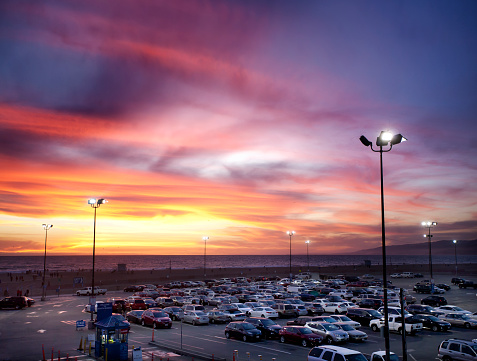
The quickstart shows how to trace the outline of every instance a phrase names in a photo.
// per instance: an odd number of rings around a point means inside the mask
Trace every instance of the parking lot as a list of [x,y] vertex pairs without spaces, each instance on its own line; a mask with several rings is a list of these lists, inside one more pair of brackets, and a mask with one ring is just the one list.
[[[3,347],[0,360],[41,360],[43,349],[49,360],[52,350],[56,360],[60,350],[60,357],[65,359],[67,352],[70,357],[76,356],[80,359],[89,359],[84,352],[77,351],[80,340],[93,332],[86,329],[76,330],[75,324],[77,320],[89,320],[90,314],[84,312],[84,307],[89,298],[81,296],[66,295],[59,297],[54,297],[45,302],[38,301],[32,307],[22,310],[0,311],[0,330]],[[211,324],[198,326],[174,321],[171,329],[154,329],[132,323],[129,335],[129,348],[141,346],[143,353],[143,360],[150,360],[153,356],[177,361],[191,360],[191,356],[180,356],[178,352],[171,351],[169,347],[194,353],[212,355],[216,358],[232,360],[234,352],[238,360],[305,360],[310,348],[288,343],[283,344],[276,340],[265,340],[251,343],[233,339],[226,339],[224,334],[225,324]],[[439,343],[446,338],[457,338],[472,339],[477,338],[477,330],[453,327],[450,332],[433,332],[425,329],[414,336],[406,336],[409,360],[435,360]],[[476,312],[476,291],[472,289],[459,289],[454,286],[444,296],[449,303]],[[368,334],[368,340],[362,343],[347,342],[344,346],[369,354],[375,351],[384,349],[384,340],[380,332],[374,332],[368,327],[364,326],[360,329]],[[401,356],[402,352],[402,337],[396,333],[390,333],[391,350]],[[393,279],[394,286],[411,289],[418,279]],[[97,300],[105,301],[110,297],[125,297],[131,294],[120,291],[114,291],[102,296],[97,296]],[[450,276],[436,276],[436,282],[450,283]],[[277,323],[283,326],[291,319],[276,319]],[[412,293],[419,301],[428,295]],[[159,347],[151,344],[152,339],[158,343]],[[207,311],[213,306],[206,306]],[[160,345],[167,345],[167,350]]]

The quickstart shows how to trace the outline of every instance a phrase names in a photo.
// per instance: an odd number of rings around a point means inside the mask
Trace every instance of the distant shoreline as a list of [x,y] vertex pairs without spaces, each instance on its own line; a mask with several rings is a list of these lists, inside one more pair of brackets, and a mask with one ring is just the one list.
[[[231,278],[240,276],[249,278],[261,276],[268,277],[289,277],[289,267],[279,266],[275,267],[254,267],[220,268],[206,269],[205,274],[203,268],[183,269],[162,269],[115,271],[95,270],[95,285],[106,288],[111,291],[121,290],[128,285],[149,283],[156,284],[163,284],[173,281],[182,281],[189,280],[193,281],[209,279]],[[58,271],[47,273],[45,279],[48,295],[54,295],[59,287],[61,293],[74,293],[77,289],[91,285],[92,271],[91,270]],[[1,272],[0,277],[0,293],[2,297],[8,288],[9,295],[14,295],[20,289],[24,295],[28,291],[30,296],[36,297],[41,295],[42,275],[33,272],[13,273]],[[361,276],[365,274],[370,274],[378,278],[382,278],[382,267],[378,265],[367,266],[363,265],[350,265],[344,266],[310,267],[310,272],[315,277],[325,278],[341,274],[344,275]],[[414,264],[398,265],[394,264],[387,267],[387,274],[407,272],[422,273],[427,279],[429,276],[429,264]],[[433,264],[433,274],[449,276],[449,281],[455,274],[455,265],[443,264]],[[477,264],[458,264],[458,275],[466,275],[477,282],[477,277],[472,278],[472,275],[477,275]],[[291,267],[294,275],[308,271],[307,267]],[[83,279],[83,284],[73,282]]]

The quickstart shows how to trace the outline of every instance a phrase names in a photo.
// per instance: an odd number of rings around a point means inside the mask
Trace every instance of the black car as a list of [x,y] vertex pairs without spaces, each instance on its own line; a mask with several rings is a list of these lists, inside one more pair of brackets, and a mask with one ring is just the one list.
[[249,317],[244,320],[244,322],[248,322],[254,325],[257,329],[261,331],[263,338],[268,339],[279,338],[279,331],[283,328],[273,321],[267,318],[257,317]]
[[452,288],[449,285],[442,283],[438,284],[436,284],[436,286],[447,291],[448,291]]
[[171,307],[166,307],[162,310],[166,313],[167,313],[171,320],[179,320],[183,318],[184,313],[183,309],[177,306],[169,306]]
[[244,341],[258,341],[262,339],[261,331],[256,328],[253,324],[246,322],[230,322],[226,327],[224,332],[227,339],[232,338],[236,338],[240,339]]
[[431,293],[432,291],[432,286],[429,284],[425,284],[419,283],[415,285],[414,284],[413,291],[417,293]]
[[435,316],[440,313],[437,311],[432,307],[428,305],[413,304],[406,306],[406,310],[414,315],[419,314],[435,315]]
[[144,310],[132,310],[126,314],[126,319],[131,323],[141,324],[141,320]]
[[464,279],[460,278],[452,278],[451,283],[455,285],[457,285],[463,282],[464,281],[465,281]]
[[298,295],[301,299],[301,300],[305,302],[309,302],[313,301],[316,297],[310,294],[304,293],[302,293]]
[[10,308],[11,309],[22,309],[28,307],[28,302],[26,297],[24,296],[14,296],[10,297],[5,297],[4,299],[0,300],[0,309]]
[[354,321],[358,322],[363,325],[369,326],[369,322],[374,319],[379,319],[383,317],[383,315],[379,312],[374,309],[368,308],[348,308],[346,315]]
[[378,299],[370,298],[366,298],[368,299],[362,299],[358,304],[359,307],[362,308],[370,308],[377,309],[383,305],[383,304],[382,300]]
[[136,292],[141,291],[145,288],[142,286],[135,285],[131,285],[126,287],[125,287],[123,291],[126,292]]
[[440,296],[432,295],[433,296],[429,296],[421,300],[421,304],[423,304],[435,307],[440,306],[447,305],[447,301],[444,297]]
[[412,320],[417,322],[422,323],[424,328],[430,329],[435,332],[440,331],[447,331],[451,328],[451,324],[448,322],[442,320],[432,315],[421,314],[417,314],[406,318],[406,322],[408,322],[408,320]]

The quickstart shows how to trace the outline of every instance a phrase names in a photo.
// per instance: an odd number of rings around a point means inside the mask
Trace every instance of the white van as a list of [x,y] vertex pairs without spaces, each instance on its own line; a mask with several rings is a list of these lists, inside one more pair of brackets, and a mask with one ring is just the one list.
[[400,275],[404,278],[414,278],[415,276],[413,272],[404,272]]
[[315,361],[338,360],[342,360],[342,361],[351,359],[354,361],[367,361],[366,357],[362,353],[358,351],[338,346],[333,346],[328,345],[324,346],[320,346],[316,347],[310,350],[307,361]]

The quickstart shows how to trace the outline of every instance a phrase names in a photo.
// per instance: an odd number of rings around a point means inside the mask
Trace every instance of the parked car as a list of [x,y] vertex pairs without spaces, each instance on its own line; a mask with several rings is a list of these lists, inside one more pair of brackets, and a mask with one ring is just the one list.
[[221,311],[229,318],[229,321],[243,321],[246,317],[245,313],[238,311],[240,310],[234,309],[228,309],[230,310],[225,310]]
[[443,283],[438,283],[440,284],[436,284],[436,286],[445,290],[446,291],[448,291],[452,288],[448,285]]
[[452,284],[457,285],[463,282],[464,281],[465,281],[464,279],[455,277],[456,278],[452,278],[451,281]]
[[437,357],[442,360],[477,360],[477,344],[476,340],[472,340],[452,339],[448,339],[441,342],[438,349],[438,353]]
[[268,307],[257,307],[248,312],[248,315],[252,317],[275,318],[278,318],[279,316],[277,312],[277,311],[272,308]]
[[423,284],[419,283],[415,285],[414,284],[413,291],[417,293],[429,293],[429,295],[432,291],[432,286],[429,284]]
[[406,318],[406,323],[408,320],[415,321],[416,321],[423,324],[423,328],[431,329],[431,330],[435,332],[440,331],[446,331],[450,330],[451,326],[451,324],[450,323],[436,317],[432,315],[424,314],[417,314]]
[[209,322],[209,317],[205,312],[201,311],[184,311],[183,320],[183,322],[190,323],[193,325],[208,324]]
[[250,317],[245,319],[245,323],[246,322],[253,324],[256,328],[260,330],[264,339],[268,339],[279,338],[279,332],[283,327],[273,321],[267,318],[257,317]]
[[162,308],[166,307],[170,307],[175,305],[175,303],[174,299],[167,297],[159,297],[155,299],[155,303],[156,302],[158,307],[162,307]]
[[315,347],[311,349],[308,355],[307,361],[315,361],[338,360],[368,361],[366,358],[361,352],[350,349],[338,346],[325,345],[327,346],[323,346]]
[[421,300],[421,304],[427,305],[435,307],[440,306],[447,305],[447,301],[444,297],[440,296],[431,295]]
[[144,310],[132,310],[126,314],[126,318],[128,322],[132,323],[141,324],[142,316]]
[[147,306],[145,302],[142,298],[135,296],[130,297],[126,298],[125,303],[126,301],[126,308],[130,310],[146,310],[147,308]]
[[456,326],[464,327],[468,329],[473,328],[477,328],[477,316],[467,314],[459,313],[449,313],[444,316],[440,316],[442,320],[450,323],[451,325]]
[[307,347],[322,344],[323,337],[312,332],[312,330],[307,327],[301,326],[284,326],[279,332],[279,339],[281,343],[289,342],[301,344],[303,347]]
[[382,300],[375,298],[367,298],[359,301],[358,304],[359,308],[370,308],[377,309],[383,305],[383,304]]
[[362,325],[369,326],[369,322],[374,319],[379,319],[383,317],[382,314],[377,311],[373,309],[365,308],[349,308],[346,315],[353,320],[360,323]]
[[436,316],[441,313],[435,310],[432,306],[416,304],[414,304],[406,306],[406,310],[411,313],[415,315],[418,314],[425,314],[434,315]]
[[296,313],[294,308],[293,305],[289,304],[285,304],[283,303],[281,304],[277,304],[276,310],[279,315],[279,317],[290,317],[295,316],[295,312]]
[[347,312],[347,307],[343,303],[333,302],[329,302],[331,303],[326,303],[323,307],[325,312],[337,314],[343,314]]
[[340,323],[347,324],[351,325],[353,328],[358,329],[362,326],[361,325],[359,322],[354,321],[347,316],[345,315],[330,315],[330,317],[334,319],[338,322]]
[[309,322],[304,326],[311,329],[315,333],[323,337],[326,344],[329,344],[346,342],[349,340],[349,336],[347,332],[342,330],[340,327],[332,323],[320,322]]
[[436,311],[441,312],[446,314],[449,313],[457,313],[468,314],[472,314],[472,312],[465,310],[460,307],[453,305],[444,305],[446,306],[441,306],[436,308]]
[[348,334],[349,338],[350,341],[359,342],[363,342],[367,340],[368,336],[365,332],[357,330],[351,325],[347,323],[340,322],[332,324],[339,327]]
[[26,297],[24,296],[12,296],[10,297],[6,297],[1,300],[0,301],[0,309],[4,309],[8,308],[15,309],[22,309],[28,307],[28,303]]
[[[401,309],[400,307],[396,307],[388,306],[388,315],[401,315]],[[384,315],[384,307],[380,307],[377,311]],[[404,310],[404,314],[406,318],[408,316],[411,314],[406,310]]]
[[144,287],[143,286],[135,285],[131,285],[126,287],[122,290],[125,292],[135,292],[142,291]]
[[309,315],[313,315],[315,314],[320,315],[324,313],[324,310],[322,305],[318,303],[312,302],[305,302],[304,306],[307,310]]
[[151,326],[154,328],[162,327],[167,328],[172,328],[172,322],[167,313],[160,309],[148,309],[142,313],[141,320],[141,324],[144,326]]
[[224,312],[217,310],[212,310],[207,313],[209,320],[210,323],[224,323],[229,322],[229,318]]
[[261,331],[256,328],[253,324],[246,322],[230,322],[226,327],[224,332],[227,339],[231,338],[235,338],[240,339],[244,341],[258,341],[262,339]]
[[169,306],[171,307],[166,307],[162,310],[165,312],[166,312],[171,319],[171,320],[175,321],[176,320],[181,320],[183,317],[184,312],[181,307],[175,306]]

